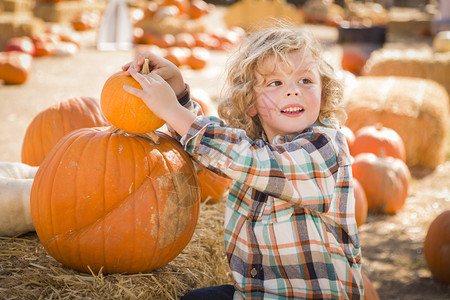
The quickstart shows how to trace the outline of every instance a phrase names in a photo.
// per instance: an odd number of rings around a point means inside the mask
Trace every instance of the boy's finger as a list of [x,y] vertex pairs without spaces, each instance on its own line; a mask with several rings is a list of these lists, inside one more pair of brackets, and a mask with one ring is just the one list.
[[128,63],[126,64],[121,67],[123,69],[121,70],[127,71],[131,64],[132,63]]
[[131,94],[140,98],[142,95],[143,97],[143,91],[139,89],[126,85],[124,85],[123,88],[124,90],[130,94]]
[[144,83],[145,79],[141,74],[134,69],[135,68],[130,67],[128,70],[128,72],[142,87],[142,83]]

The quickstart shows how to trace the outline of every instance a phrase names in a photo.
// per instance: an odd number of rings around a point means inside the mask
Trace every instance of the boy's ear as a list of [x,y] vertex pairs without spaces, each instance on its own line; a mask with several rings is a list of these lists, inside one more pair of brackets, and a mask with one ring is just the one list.
[[251,105],[247,110],[247,115],[251,117],[253,117],[257,115],[257,111],[254,105]]

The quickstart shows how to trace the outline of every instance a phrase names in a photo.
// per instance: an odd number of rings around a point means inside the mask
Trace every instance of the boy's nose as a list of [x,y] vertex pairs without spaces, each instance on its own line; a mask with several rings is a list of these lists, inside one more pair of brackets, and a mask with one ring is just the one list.
[[293,92],[287,92],[287,96],[292,96],[290,95],[294,96],[298,96],[299,94],[299,92],[297,91]]

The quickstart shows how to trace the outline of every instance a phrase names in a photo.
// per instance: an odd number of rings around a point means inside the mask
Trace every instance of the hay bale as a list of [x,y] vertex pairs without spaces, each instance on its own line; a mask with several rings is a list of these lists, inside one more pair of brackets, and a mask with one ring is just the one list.
[[387,24],[387,28],[388,34],[391,38],[395,39],[396,37],[403,36],[413,38],[422,36],[427,36],[431,35],[432,27],[433,15],[422,10],[418,8],[408,7],[392,7],[389,11],[389,16]]
[[36,1],[34,0],[0,0],[0,3],[3,8],[4,13],[5,12],[12,12],[16,13],[27,12],[31,12],[31,11],[34,6]]
[[105,275],[101,272],[88,274],[78,272],[62,265],[46,253],[36,234],[32,233],[12,238],[0,237],[0,299],[151,299],[178,299],[189,290],[213,285],[230,284],[232,281],[224,247],[223,234],[223,223],[225,207],[225,201],[221,201],[211,204],[201,203],[199,220],[191,241],[178,257],[166,265],[150,272],[130,275],[122,274]]
[[372,52],[363,69],[362,74],[366,76],[406,76],[430,79],[435,81],[444,86],[450,95],[450,52],[442,53],[435,52],[430,48],[426,47],[419,49],[410,48],[402,49],[395,49],[383,48]]
[[98,11],[102,14],[105,9],[108,1],[89,1],[85,0],[77,1],[64,1],[66,0],[58,2],[38,2],[34,7],[33,12],[36,17],[42,18],[45,22],[69,23],[78,15],[85,11]]
[[10,38],[20,36],[30,36],[38,34],[44,32],[44,23],[42,19],[34,17],[32,14],[20,13],[5,13],[0,14],[0,50],[2,50],[6,45]]
[[429,169],[434,169],[445,160],[449,121],[448,95],[443,87],[435,81],[410,77],[384,76],[362,76],[356,78],[351,86],[346,87],[345,102],[348,118],[346,125],[354,131],[364,126],[381,123],[386,127],[394,129],[402,138],[405,144],[406,152],[406,162],[408,166]]

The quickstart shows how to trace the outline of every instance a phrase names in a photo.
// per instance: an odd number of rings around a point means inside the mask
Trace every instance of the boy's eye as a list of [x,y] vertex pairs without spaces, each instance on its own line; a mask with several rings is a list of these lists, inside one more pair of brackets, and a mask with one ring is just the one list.
[[304,79],[300,79],[299,82],[303,84],[308,84],[313,82],[311,80],[307,78],[302,78]]
[[282,82],[280,81],[273,81],[269,83],[268,86],[278,86],[282,85]]

